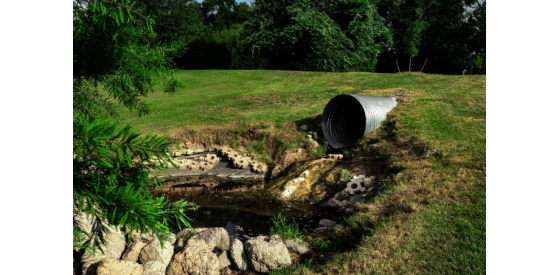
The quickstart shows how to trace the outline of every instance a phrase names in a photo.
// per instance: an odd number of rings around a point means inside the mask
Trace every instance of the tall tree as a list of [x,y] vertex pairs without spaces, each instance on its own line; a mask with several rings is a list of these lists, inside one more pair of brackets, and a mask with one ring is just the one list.
[[103,238],[110,226],[127,226],[132,230],[155,233],[160,240],[167,236],[169,221],[189,226],[185,211],[193,207],[185,201],[171,203],[162,197],[154,199],[148,189],[156,184],[152,178],[155,170],[167,168],[170,158],[166,149],[174,145],[165,136],[141,135],[128,125],[119,125],[117,120],[106,118],[107,114],[114,115],[111,101],[116,101],[141,115],[149,111],[148,107],[140,98],[154,91],[154,84],[163,81],[166,92],[173,92],[177,86],[177,82],[167,67],[171,65],[162,48],[153,46],[152,42],[155,37],[153,30],[154,21],[130,0],[74,0],[73,42],[74,46],[73,97],[74,110],[73,129],[73,186],[74,214],[88,213],[94,218],[91,232],[85,232],[74,218],[74,246],[95,248],[104,242]]
[[204,19],[200,10],[200,4],[195,1],[197,0],[139,0],[138,5],[144,9],[146,15],[154,19],[154,31],[157,35],[157,41],[164,43],[171,43],[192,35],[204,25]]
[[293,69],[323,71],[341,71],[360,67],[365,70],[374,71],[378,53],[391,41],[391,37],[382,17],[378,15],[374,7],[366,0],[336,0],[332,1],[304,0],[289,0],[285,1],[269,0],[258,0],[255,4],[255,17],[245,25],[250,34],[249,39],[258,53],[269,60],[272,69]]
[[[392,31],[395,43],[389,46],[380,56],[380,70],[384,72],[390,72],[395,64],[395,59],[410,58],[406,45],[412,36],[408,30],[413,30],[414,22],[418,17],[415,9],[422,8],[422,21],[427,23],[426,28],[421,32],[419,42],[417,46],[418,56],[423,59],[429,56],[429,60],[426,65],[425,70],[431,73],[450,73],[454,74],[461,73],[466,66],[472,63],[473,56],[479,56],[480,48],[485,47],[485,33],[480,31],[480,28],[471,27],[481,20],[485,21],[485,13],[479,12],[477,16],[469,16],[469,10],[478,5],[485,6],[484,2],[479,2],[475,0],[374,0],[379,14],[387,20],[387,25]],[[477,41],[477,48],[473,46],[473,41]]]

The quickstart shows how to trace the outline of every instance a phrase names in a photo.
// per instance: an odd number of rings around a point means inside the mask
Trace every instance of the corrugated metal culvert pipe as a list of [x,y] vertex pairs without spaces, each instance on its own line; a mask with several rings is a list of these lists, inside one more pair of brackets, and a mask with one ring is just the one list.
[[335,149],[338,149],[355,145],[356,141],[365,135],[380,127],[388,112],[392,110],[397,104],[394,98],[390,97],[367,96],[361,95],[341,94],[331,99],[324,109],[322,116],[322,127],[323,133],[329,145]]

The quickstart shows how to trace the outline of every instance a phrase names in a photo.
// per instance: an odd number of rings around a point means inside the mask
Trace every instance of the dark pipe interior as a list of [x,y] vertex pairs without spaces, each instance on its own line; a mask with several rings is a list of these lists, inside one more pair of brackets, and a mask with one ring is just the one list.
[[334,140],[345,147],[354,145],[356,141],[362,137],[365,131],[366,120],[364,111],[362,106],[355,98],[348,96],[344,96],[336,103],[330,111],[331,116],[331,133]]

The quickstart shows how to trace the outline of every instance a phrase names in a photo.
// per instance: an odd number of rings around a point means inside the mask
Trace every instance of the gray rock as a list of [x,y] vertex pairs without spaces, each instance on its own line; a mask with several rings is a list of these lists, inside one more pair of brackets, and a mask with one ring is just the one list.
[[231,263],[227,255],[227,250],[222,250],[224,251],[219,251],[216,255],[218,259],[219,265],[219,269],[222,270],[222,269],[231,265]]
[[344,204],[340,201],[334,198],[331,198],[326,204],[325,206],[333,209],[338,210],[344,209]]
[[217,248],[224,250],[229,250],[230,244],[229,237],[227,231],[223,228],[210,228],[200,232],[191,238],[192,239],[200,240],[204,240],[208,245],[213,252]]
[[299,127],[301,128],[299,129],[304,131],[308,129],[307,125],[302,125]]
[[247,270],[248,264],[247,256],[244,247],[242,243],[239,239],[235,239],[231,244],[229,251],[230,256],[233,262],[233,266],[239,270],[243,271]]
[[188,241],[185,248],[180,252],[174,255],[166,270],[166,275],[202,274],[217,275],[219,274],[219,262],[217,257],[210,249],[210,248],[205,241],[190,238]]
[[344,210],[345,213],[350,214],[354,212],[353,208],[349,208],[351,207],[347,208]]
[[[89,214],[84,213],[86,212],[81,212],[77,214],[74,214],[73,219],[76,224],[76,230],[80,230],[84,232],[86,237],[87,236],[91,235],[94,217]],[[116,227],[108,224],[107,220],[103,220],[102,223],[108,230],[107,234],[114,233],[121,233],[121,231]],[[87,240],[85,239],[78,243],[83,245]],[[74,250],[79,253],[80,249],[75,246]],[[74,206],[74,210],[76,211],[78,207]]]
[[165,275],[165,270],[166,272],[167,265],[161,262],[157,261],[151,261],[147,262],[142,265],[143,269],[143,274],[141,275]]
[[207,229],[208,228],[197,228],[195,229],[185,228],[176,235],[176,239],[175,246],[184,246],[186,242],[186,239],[190,237],[190,236],[203,231]]
[[139,261],[143,264],[150,261],[159,261],[167,265],[170,261],[174,251],[171,243],[167,241],[163,243],[164,247],[162,250],[161,243],[156,238],[153,242],[146,246],[142,249],[139,255]]
[[108,258],[103,258],[98,264],[97,271],[96,275],[110,275],[117,274],[138,275],[142,275],[143,271],[143,267],[139,264],[134,262],[117,260]]
[[335,194],[335,196],[333,198],[340,201],[344,200],[349,198],[349,197],[348,193],[344,190],[342,191],[341,191]]
[[331,220],[326,219],[322,219],[321,221],[320,219],[319,226],[324,227],[332,227],[337,223]]
[[138,258],[141,251],[146,245],[146,243],[142,242],[132,242],[126,249],[121,259],[125,261],[129,261],[136,262],[138,261]]
[[125,249],[126,243],[125,239],[122,233],[110,233],[105,236],[105,244],[100,245],[102,250],[103,250],[104,254],[97,248],[95,254],[91,254],[89,251],[85,251],[81,258],[82,270],[82,274],[85,275],[96,274],[96,272],[99,261],[105,258],[117,260],[120,259],[122,254]]
[[280,269],[285,266],[289,266],[291,263],[291,259],[288,250],[278,235],[274,235],[269,238],[264,236],[260,236],[255,238],[251,238],[244,243],[244,246],[246,250],[249,264],[256,272],[268,272],[272,270]]
[[284,241],[284,243],[288,249],[298,253],[300,255],[306,253],[308,250],[309,249],[305,246],[307,245],[302,244],[296,239],[290,239],[292,240],[288,240]]

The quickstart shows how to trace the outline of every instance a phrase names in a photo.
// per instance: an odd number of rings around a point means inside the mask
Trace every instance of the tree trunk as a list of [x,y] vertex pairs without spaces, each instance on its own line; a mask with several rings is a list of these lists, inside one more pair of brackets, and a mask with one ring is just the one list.
[[409,72],[411,72],[411,56],[410,58],[409,61],[410,59],[409,64]]

